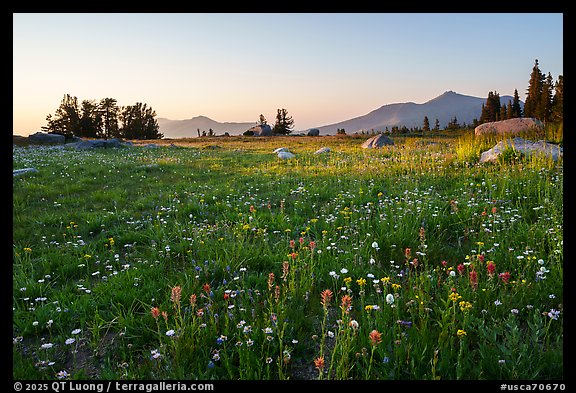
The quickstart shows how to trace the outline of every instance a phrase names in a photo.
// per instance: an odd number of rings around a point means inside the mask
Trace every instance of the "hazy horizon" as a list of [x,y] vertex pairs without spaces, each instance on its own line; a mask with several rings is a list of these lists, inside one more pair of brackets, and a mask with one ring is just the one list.
[[13,13],[13,134],[26,136],[46,125],[46,115],[55,113],[66,93],[77,97],[79,102],[114,97],[120,107],[144,102],[155,111],[158,118],[181,120],[204,116],[219,122],[256,122],[260,113],[273,123],[277,108],[285,108],[295,121],[296,131],[335,123],[363,115],[384,105],[405,102],[424,103],[450,90],[463,95],[486,97],[489,91],[511,96],[516,88],[524,101],[534,61],[538,58],[540,70],[556,79],[563,74],[563,13],[451,13],[365,14],[361,13],[273,14],[72,13]]

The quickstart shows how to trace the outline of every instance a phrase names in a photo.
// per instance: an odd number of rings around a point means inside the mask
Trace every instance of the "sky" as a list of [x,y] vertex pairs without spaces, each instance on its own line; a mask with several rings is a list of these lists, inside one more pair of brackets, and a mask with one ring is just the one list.
[[285,109],[294,120],[294,130],[306,130],[358,117],[387,104],[406,102],[424,103],[450,90],[467,96],[486,97],[490,91],[509,96],[517,89],[521,100],[525,99],[531,72],[537,58],[542,72],[556,80],[563,72],[563,13],[523,13],[13,13],[13,134],[25,136],[37,132],[47,124],[46,115],[54,115],[66,94],[77,98],[79,104],[84,100],[116,99],[119,107],[143,103],[154,110],[158,118],[181,120],[203,115],[219,122],[257,122],[261,113],[273,124],[278,109]]

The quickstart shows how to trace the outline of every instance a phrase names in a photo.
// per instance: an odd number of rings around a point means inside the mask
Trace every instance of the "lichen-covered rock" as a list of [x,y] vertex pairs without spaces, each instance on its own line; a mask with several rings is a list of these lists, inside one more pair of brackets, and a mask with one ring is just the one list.
[[480,125],[475,128],[475,136],[486,135],[516,135],[521,132],[541,129],[544,126],[542,122],[534,118],[515,118],[506,120],[486,123]]
[[381,148],[382,146],[389,145],[394,145],[394,141],[388,137],[382,134],[379,134],[373,137],[372,137],[364,142],[361,146],[363,148]]
[[279,151],[277,154],[278,158],[282,159],[283,160],[287,160],[295,157],[295,154],[292,153],[288,151]]
[[17,176],[29,173],[38,173],[38,170],[35,168],[22,168],[24,169],[19,169],[13,170],[13,176]]
[[82,140],[78,142],[72,143],[66,145],[67,148],[73,148],[81,150],[84,149],[107,148],[118,148],[122,146],[122,142],[115,138],[110,139],[102,139],[86,140]]
[[263,125],[259,125],[252,127],[244,133],[244,135],[261,136],[272,136],[273,134],[271,126],[267,124],[261,124]]
[[327,147],[323,147],[314,152],[315,155],[321,154],[328,153],[332,150],[331,149]]
[[480,163],[497,161],[501,154],[508,149],[511,148],[518,152],[528,156],[536,154],[543,154],[551,158],[556,161],[563,156],[563,149],[559,146],[542,140],[535,142],[523,139],[524,138],[516,137],[512,139],[506,139],[499,142],[492,148],[482,153],[480,159]]
[[55,144],[64,144],[66,139],[64,135],[60,134],[49,133],[41,132],[37,132],[28,136],[28,141],[32,144],[54,145]]

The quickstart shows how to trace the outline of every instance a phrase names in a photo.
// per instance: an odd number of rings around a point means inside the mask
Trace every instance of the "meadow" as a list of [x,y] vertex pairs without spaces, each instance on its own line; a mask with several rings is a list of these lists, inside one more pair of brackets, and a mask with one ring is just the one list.
[[[13,379],[216,380],[563,380],[563,164],[543,157],[524,157],[512,152],[496,163],[478,164],[480,153],[495,144],[488,138],[481,139],[466,131],[423,136],[391,136],[396,145],[364,150],[359,146],[368,137],[224,137],[142,142],[121,148],[84,150],[13,146],[13,169],[33,167],[39,171],[13,178],[13,361]],[[297,157],[282,161],[271,151],[287,146]],[[315,155],[316,149],[330,147],[330,153]]]

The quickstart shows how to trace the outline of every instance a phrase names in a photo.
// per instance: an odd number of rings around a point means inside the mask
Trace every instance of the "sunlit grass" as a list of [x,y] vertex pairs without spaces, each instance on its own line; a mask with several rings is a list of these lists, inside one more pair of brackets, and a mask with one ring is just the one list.
[[[340,137],[204,138],[163,142],[161,147],[136,146],[92,151],[13,147],[13,168],[34,167],[40,172],[13,178],[13,353],[14,379],[96,378],[123,379],[563,379],[563,161],[526,157],[512,163],[478,164],[479,154],[496,143],[462,132],[456,136],[394,137],[395,145],[375,150],[359,148],[365,138]],[[285,162],[272,153],[277,147],[288,147],[297,157]],[[330,147],[330,153],[314,155],[320,147]]]

